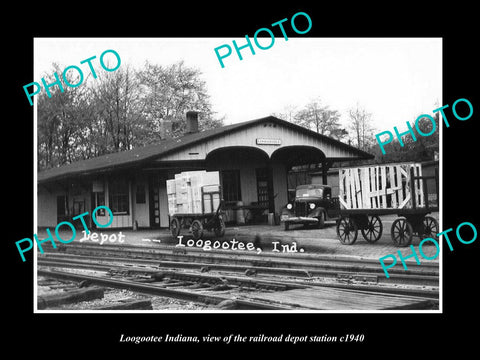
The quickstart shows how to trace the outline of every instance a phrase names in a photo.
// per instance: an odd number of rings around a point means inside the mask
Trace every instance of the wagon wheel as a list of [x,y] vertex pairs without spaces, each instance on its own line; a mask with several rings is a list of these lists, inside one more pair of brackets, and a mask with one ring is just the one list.
[[218,217],[217,223],[215,229],[214,227],[214,232],[217,237],[222,237],[225,233],[225,228],[226,228],[224,220],[223,221],[222,217]]
[[438,239],[437,235],[439,231],[439,226],[438,222],[434,217],[430,216],[425,216],[424,220],[423,221],[423,230],[422,239],[425,238],[429,238]]
[[194,220],[191,225],[191,229],[193,236],[194,239],[196,240],[200,239],[203,235],[203,226],[200,220]]
[[374,216],[368,216],[368,221],[367,225],[365,229],[361,229],[361,232],[365,240],[370,243],[374,243],[379,240],[382,235],[383,230],[383,226],[381,221],[379,217],[376,215],[372,215]]
[[350,245],[354,244],[357,238],[358,234],[358,227],[355,221],[351,218],[347,216],[348,217],[341,217],[337,224],[337,234],[339,237],[341,243],[345,245]]
[[176,238],[180,233],[181,228],[179,219],[175,217],[173,217],[170,222],[170,230],[173,236],[174,237]]
[[396,246],[401,247],[408,246],[411,242],[413,235],[413,227],[407,219],[403,218],[399,218],[394,221],[391,228],[391,235],[392,239]]

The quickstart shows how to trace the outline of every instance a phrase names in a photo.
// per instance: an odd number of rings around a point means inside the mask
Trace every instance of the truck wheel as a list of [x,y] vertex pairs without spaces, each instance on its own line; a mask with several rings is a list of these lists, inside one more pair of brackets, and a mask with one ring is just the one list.
[[289,224],[290,226],[289,222],[284,222],[284,227],[285,231],[288,231],[289,229]]
[[322,212],[318,218],[317,217],[318,221],[316,225],[318,229],[323,229],[325,225],[325,216],[323,212]]

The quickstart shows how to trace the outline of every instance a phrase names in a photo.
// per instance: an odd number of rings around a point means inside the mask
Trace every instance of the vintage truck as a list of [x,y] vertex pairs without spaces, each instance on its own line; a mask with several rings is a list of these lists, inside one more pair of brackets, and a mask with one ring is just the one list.
[[288,230],[291,224],[295,224],[312,225],[320,229],[323,228],[326,220],[338,219],[338,215],[339,205],[338,198],[332,198],[331,193],[331,187],[327,185],[313,184],[307,185],[299,185],[296,189],[294,201],[287,204],[282,210],[280,219],[284,224],[285,230]]
[[[351,245],[356,242],[359,229],[367,242],[374,243],[381,238],[383,231],[382,221],[379,216],[384,215],[395,215],[399,217],[393,221],[390,234],[395,245],[402,247],[410,245],[413,235],[423,238],[436,238],[439,228],[437,219],[426,214],[438,211],[439,188],[438,183],[438,169],[433,176],[423,176],[421,164],[417,163],[397,163],[393,164],[371,165],[339,169],[339,197],[331,197],[331,187],[327,185],[301,185],[296,188],[295,200],[287,204],[282,210],[280,218],[287,231],[292,224],[307,224],[314,225],[318,228],[323,228],[326,220],[336,220],[336,229],[338,237],[342,244]],[[429,181],[436,189],[435,194],[429,192],[427,186]]]

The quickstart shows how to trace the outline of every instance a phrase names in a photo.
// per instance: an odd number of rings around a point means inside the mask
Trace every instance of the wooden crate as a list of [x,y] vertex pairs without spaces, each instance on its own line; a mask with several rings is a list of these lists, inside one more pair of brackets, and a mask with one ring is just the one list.
[[[414,177],[422,176],[422,171],[421,164],[417,163],[398,163],[373,166],[365,166],[339,169],[339,201],[342,209],[408,209],[413,207],[410,174],[411,168],[414,168]],[[420,208],[425,207],[425,198],[423,186],[423,181],[414,180],[415,206]]]
[[202,187],[206,187],[208,191],[220,191],[220,180],[218,171],[209,172],[203,170],[199,171],[189,171],[175,174],[175,178],[167,181],[167,185],[168,207],[170,216],[177,214],[202,214],[202,212],[209,213],[215,211],[218,206],[220,195],[217,194],[218,202],[216,198],[213,199],[213,206],[218,205],[212,210],[211,204],[205,205],[205,210],[203,211],[202,201],[206,201],[202,197]]

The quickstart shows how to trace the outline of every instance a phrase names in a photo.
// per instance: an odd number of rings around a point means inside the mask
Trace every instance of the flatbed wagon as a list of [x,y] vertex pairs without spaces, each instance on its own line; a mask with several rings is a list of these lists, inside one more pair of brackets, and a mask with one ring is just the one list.
[[[221,189],[219,185],[215,190],[206,190],[213,187],[211,186],[202,186],[201,191],[202,197],[202,212],[194,213],[176,213],[170,217],[170,231],[175,238],[179,236],[181,232],[181,229],[190,229],[192,236],[195,240],[202,238],[204,230],[213,231],[216,236],[221,238],[225,233],[225,223],[223,219],[223,212],[222,208],[223,204],[222,200],[219,201],[216,210],[214,206],[216,197],[217,198],[221,199]],[[215,211],[205,212],[206,209],[211,209]]]
[[223,211],[222,190],[220,184],[218,171],[210,172],[204,170],[200,171],[192,171],[184,172],[175,175],[175,179],[166,180],[170,225],[170,231],[176,239],[180,234],[182,229],[190,229],[192,235],[195,240],[200,239],[203,235],[203,230],[213,231],[217,237],[224,236],[225,230],[225,224],[223,218]]
[[392,224],[390,232],[392,240],[396,246],[404,247],[410,244],[414,235],[424,238],[436,238],[439,231],[438,221],[432,216],[427,215],[438,210],[438,205],[430,206],[428,194],[428,180],[435,179],[436,189],[436,199],[438,204],[438,169],[436,169],[435,176],[421,176],[421,164],[398,164],[348,169],[339,175],[340,193],[336,210],[330,210],[331,214],[337,212],[337,234],[342,244],[353,245],[357,239],[359,229],[366,241],[372,243],[377,241],[381,238],[383,231],[383,226],[380,215],[398,215]]

